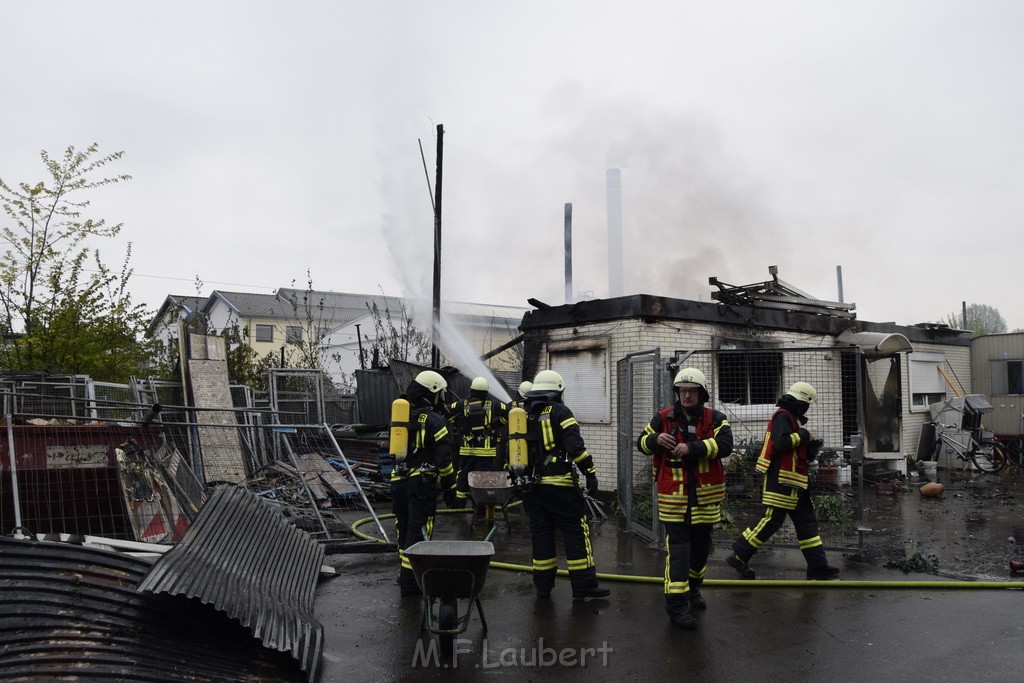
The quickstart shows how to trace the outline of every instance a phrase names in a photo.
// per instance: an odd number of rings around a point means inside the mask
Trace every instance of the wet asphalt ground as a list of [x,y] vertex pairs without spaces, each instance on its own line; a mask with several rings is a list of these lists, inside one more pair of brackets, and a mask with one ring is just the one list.
[[[939,499],[923,499],[912,482],[901,492],[866,492],[863,526],[871,526],[862,547],[830,551],[830,562],[842,567],[841,581],[805,583],[803,558],[795,548],[767,546],[751,561],[759,576],[754,582],[740,581],[723,560],[731,538],[717,533],[704,592],[709,608],[696,614],[699,628],[688,632],[671,626],[664,609],[661,582],[663,553],[619,528],[614,518],[591,527],[598,573],[612,575],[601,582],[613,591],[608,599],[573,602],[568,580],[560,577],[550,600],[537,599],[527,570],[489,568],[480,598],[488,628],[486,633],[474,607],[453,661],[440,655],[436,636],[422,630],[423,600],[399,596],[395,554],[336,554],[326,558],[340,573],[318,585],[315,608],[325,629],[323,681],[478,680],[532,680],[554,676],[566,681],[623,680],[771,681],[1020,680],[1024,677],[1024,572],[1010,573],[1009,561],[1024,562],[1024,476],[1019,471],[997,479],[958,473],[939,473],[947,489]],[[499,513],[494,537],[495,561],[529,566],[530,552],[526,516],[513,509],[510,530]],[[490,527],[484,520],[471,527],[468,513],[438,515],[434,539],[483,540]],[[883,565],[915,554],[934,559],[938,573],[907,573]],[[1016,528],[1021,543],[1009,542]],[[472,604],[460,600],[463,615]],[[374,524],[359,527],[372,535]],[[796,582],[769,586],[775,580]]]

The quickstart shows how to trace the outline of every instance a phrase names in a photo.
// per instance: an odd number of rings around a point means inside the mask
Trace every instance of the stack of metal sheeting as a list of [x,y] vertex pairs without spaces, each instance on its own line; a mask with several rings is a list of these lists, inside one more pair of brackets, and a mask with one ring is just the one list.
[[241,487],[220,486],[213,493],[184,537],[174,548],[159,559],[137,588],[140,593],[182,597],[197,600],[237,620],[267,647],[277,651],[290,653],[311,681],[318,677],[323,644],[323,627],[315,617],[313,607],[316,583],[324,556],[324,549],[306,533],[291,525],[276,508]]
[[141,594],[135,589],[151,567],[149,562],[114,552],[61,543],[0,538],[0,670],[4,679],[63,680],[74,678],[96,680],[199,681],[302,681],[307,679],[292,657],[263,647],[249,631],[214,610],[184,609],[180,603]]

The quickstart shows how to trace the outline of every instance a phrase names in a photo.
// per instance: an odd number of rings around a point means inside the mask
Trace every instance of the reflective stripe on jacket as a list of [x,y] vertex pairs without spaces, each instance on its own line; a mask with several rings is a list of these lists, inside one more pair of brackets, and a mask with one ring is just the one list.
[[[780,407],[775,412],[769,421],[768,429],[756,465],[756,470],[766,475],[766,487],[763,495],[765,504],[789,508],[791,496],[784,492],[774,494],[771,490],[775,484],[785,487],[807,489],[809,485],[808,471],[807,444],[801,442],[799,431],[799,423],[791,412]],[[780,498],[776,503],[770,502],[776,494]]]

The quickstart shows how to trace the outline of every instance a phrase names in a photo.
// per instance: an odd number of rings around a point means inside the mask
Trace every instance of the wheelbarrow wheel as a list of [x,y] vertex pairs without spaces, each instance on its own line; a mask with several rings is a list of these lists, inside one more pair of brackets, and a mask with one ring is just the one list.
[[438,626],[440,631],[448,631],[451,633],[439,633],[438,635],[440,648],[442,656],[449,658],[454,658],[455,654],[455,637],[454,633],[457,623],[458,604],[456,598],[441,598],[438,610]]

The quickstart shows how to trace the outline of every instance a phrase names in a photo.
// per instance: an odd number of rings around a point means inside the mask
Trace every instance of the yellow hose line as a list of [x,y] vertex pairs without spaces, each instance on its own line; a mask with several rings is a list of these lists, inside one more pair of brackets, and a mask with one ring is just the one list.
[[[775,588],[799,588],[804,587],[823,588],[864,589],[911,589],[920,588],[949,590],[976,589],[1024,589],[1024,582],[923,580],[901,581],[865,580],[831,580],[827,581],[770,579],[764,580],[730,579],[705,579],[701,587],[716,587],[746,589]],[[597,578],[601,580],[655,584],[662,585],[665,577],[659,577],[602,573],[597,573]],[[493,568],[513,571],[532,572],[532,566],[496,561],[490,561],[489,566]],[[350,528],[354,535],[361,539],[384,543],[381,539],[357,531],[359,526],[373,521],[372,516],[353,522]],[[466,513],[467,509],[441,509],[437,513]],[[394,514],[377,515],[379,520],[394,518]],[[567,577],[568,571],[560,568],[556,575]]]

